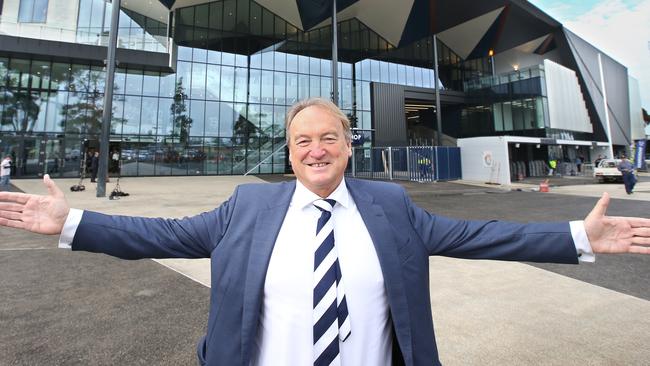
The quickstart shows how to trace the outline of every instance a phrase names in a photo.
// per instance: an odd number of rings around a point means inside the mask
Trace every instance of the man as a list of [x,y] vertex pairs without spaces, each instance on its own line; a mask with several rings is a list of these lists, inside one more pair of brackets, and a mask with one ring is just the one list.
[[100,252],[128,259],[155,257],[211,258],[211,308],[206,336],[199,342],[197,353],[201,365],[439,365],[433,327],[429,291],[428,256],[575,263],[596,253],[650,253],[650,219],[604,216],[609,199],[605,194],[584,222],[521,224],[490,221],[454,220],[429,214],[412,203],[400,185],[342,178],[352,149],[350,126],[346,116],[330,102],[322,99],[310,99],[296,104],[287,114],[289,156],[297,181],[274,184],[239,185],[229,200],[215,210],[194,217],[174,220],[111,216],[68,208],[62,193],[47,176],[44,180],[51,194],[44,196],[0,192],[0,224],[46,234],[61,234],[59,245],[92,252]]
[[621,160],[617,167],[617,169],[621,172],[625,189],[627,194],[629,195],[633,193],[633,190],[636,183],[636,178],[634,174],[634,165],[627,158],[624,154],[621,156]]
[[11,156],[7,155],[2,161],[0,164],[0,184],[3,188],[4,189],[8,189],[8,188],[10,181],[11,170],[12,164],[12,160]]
[[91,159],[91,165],[90,163],[91,171],[91,182],[96,182],[96,178],[98,173],[99,153],[99,152],[96,151],[93,155]]
[[549,161],[549,171],[548,176],[553,176],[554,173],[557,166],[557,161],[555,158],[551,158]]

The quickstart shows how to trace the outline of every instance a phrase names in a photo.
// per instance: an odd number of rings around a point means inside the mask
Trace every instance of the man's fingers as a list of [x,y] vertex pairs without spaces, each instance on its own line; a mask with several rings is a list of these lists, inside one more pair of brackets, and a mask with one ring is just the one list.
[[650,247],[636,246],[631,246],[628,251],[629,253],[638,254],[650,254]]
[[22,204],[26,203],[29,199],[30,195],[24,193],[8,192],[0,192],[0,201],[11,202],[16,202]]
[[43,179],[44,183],[46,186],[50,195],[56,197],[63,197],[63,193],[56,185],[50,177],[49,174],[45,174]]
[[24,208],[24,205],[6,202],[0,202],[0,211],[22,212]]
[[610,200],[609,194],[605,191],[602,196],[596,204],[594,208],[590,213],[589,216],[593,215],[600,216],[604,216],[608,207]]
[[25,229],[25,223],[21,221],[9,220],[4,218],[0,218],[0,226],[13,227],[11,228]]
[[22,216],[23,215],[19,212],[4,211],[0,211],[0,218],[3,218],[11,220],[21,220]]
[[650,228],[650,219],[646,218],[632,217],[609,217],[609,219],[620,220],[626,221],[631,227],[636,228]]
[[635,236],[650,237],[650,228],[648,227],[634,227],[632,230],[632,234]]
[[632,243],[636,245],[649,246],[650,244],[650,238],[646,237],[638,237],[636,236],[631,239]]

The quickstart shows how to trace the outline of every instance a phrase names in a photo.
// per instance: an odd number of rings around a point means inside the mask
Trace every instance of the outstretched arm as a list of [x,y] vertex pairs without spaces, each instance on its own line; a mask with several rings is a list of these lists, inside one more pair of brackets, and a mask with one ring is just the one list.
[[609,194],[605,192],[594,208],[584,220],[584,224],[586,233],[594,253],[627,253],[650,254],[650,219],[633,217],[613,217],[605,215],[610,199]]
[[4,226],[22,229],[33,232],[43,234],[60,234],[69,212],[69,207],[63,193],[50,178],[49,175],[45,175],[43,180],[49,192],[46,196],[28,194],[11,192],[0,192],[0,226]]

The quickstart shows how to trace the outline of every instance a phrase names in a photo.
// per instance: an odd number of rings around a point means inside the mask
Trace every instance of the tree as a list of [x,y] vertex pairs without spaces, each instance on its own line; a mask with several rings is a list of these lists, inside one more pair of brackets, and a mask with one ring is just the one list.
[[178,136],[182,144],[186,145],[189,140],[189,132],[193,121],[187,114],[186,109],[187,111],[186,101],[188,98],[183,86],[183,80],[182,76],[176,84],[173,102],[170,109],[171,109],[172,118],[174,129],[172,133],[172,137]]
[[11,86],[18,82],[13,78],[7,77],[6,82],[6,87],[2,88],[2,92],[0,98],[4,106],[2,115],[0,121],[0,125],[11,125],[15,133],[23,133],[32,131],[40,113],[40,97],[38,93],[32,93],[28,91],[18,90],[19,89]]

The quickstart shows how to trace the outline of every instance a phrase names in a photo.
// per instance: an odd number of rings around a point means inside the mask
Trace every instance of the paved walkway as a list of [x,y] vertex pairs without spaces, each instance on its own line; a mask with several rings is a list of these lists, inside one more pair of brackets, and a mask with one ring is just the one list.
[[[431,298],[442,363],[455,365],[647,365],[650,358],[650,301],[627,295],[521,263],[509,263],[489,261],[467,261],[445,258],[431,258],[430,264]],[[71,207],[101,211],[105,213],[150,216],[181,217],[212,209],[229,196],[237,184],[263,181],[256,177],[182,177],[126,178],[121,180],[121,189],[131,195],[119,200],[99,199],[95,197],[94,184],[86,183],[88,191],[71,193],[68,187],[77,183],[77,179],[60,179],[55,182],[66,191]],[[511,187],[497,187],[475,182],[465,181],[428,184],[406,184],[411,194],[429,199],[434,205],[436,195],[471,195],[489,192],[497,193],[517,189],[529,191],[535,188],[535,184],[518,184]],[[606,190],[615,198],[638,201],[645,206],[650,199],[650,182],[640,182],[634,195],[626,196],[621,185],[589,185],[552,187],[552,193],[596,197]],[[205,286],[210,286],[210,270],[208,260],[158,260],[157,262]],[[39,180],[13,180],[14,185],[25,192],[44,193],[44,188]],[[44,242],[24,240],[20,250],[41,249]],[[2,314],[2,319],[14,321],[9,314]],[[108,193],[116,183],[110,182],[107,188]],[[17,360],[14,364],[31,364]],[[77,333],[71,337],[85,336]]]

